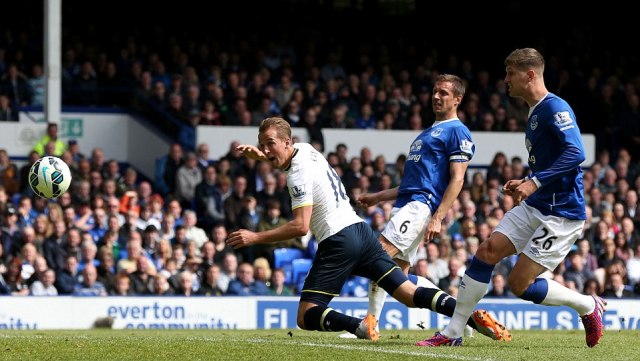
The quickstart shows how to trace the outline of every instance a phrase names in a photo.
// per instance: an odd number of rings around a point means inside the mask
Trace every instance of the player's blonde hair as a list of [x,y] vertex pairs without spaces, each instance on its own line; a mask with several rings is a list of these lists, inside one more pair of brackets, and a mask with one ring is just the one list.
[[271,117],[264,119],[261,123],[259,127],[259,133],[261,134],[272,127],[275,127],[277,134],[280,139],[291,139],[291,128],[288,122],[284,119],[280,117]]
[[527,70],[531,68],[539,69],[543,71],[544,70],[545,62],[544,57],[536,49],[530,48],[523,48],[521,49],[517,49],[511,52],[506,58],[504,62],[505,66],[510,66],[522,70]]

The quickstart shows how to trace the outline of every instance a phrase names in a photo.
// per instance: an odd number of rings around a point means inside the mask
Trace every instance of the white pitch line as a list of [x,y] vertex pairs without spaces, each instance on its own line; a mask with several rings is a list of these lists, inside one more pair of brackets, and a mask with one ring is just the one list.
[[[448,359],[470,361],[494,361],[491,358],[485,359],[478,357],[470,357],[455,355],[449,355],[440,353],[396,350],[392,350],[376,347],[357,346],[333,344],[326,344],[307,342],[284,341],[283,343],[304,346],[319,347],[349,350],[394,354],[413,356],[427,356],[442,359]],[[252,343],[277,343],[277,340],[257,339],[251,339],[247,340],[234,340],[236,341],[240,341]],[[443,350],[443,347],[438,348]]]

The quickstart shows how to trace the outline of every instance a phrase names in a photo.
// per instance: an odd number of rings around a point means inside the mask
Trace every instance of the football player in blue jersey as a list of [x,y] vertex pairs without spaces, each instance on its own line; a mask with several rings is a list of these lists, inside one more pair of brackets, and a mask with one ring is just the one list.
[[602,317],[606,303],[600,297],[584,295],[569,289],[553,280],[539,276],[547,270],[553,270],[563,261],[582,231],[586,217],[581,164],[586,159],[579,129],[574,112],[566,101],[547,90],[543,77],[545,63],[542,55],[535,48],[515,49],[505,60],[506,72],[505,80],[511,97],[521,97],[530,106],[525,143],[529,156],[528,161],[531,173],[523,179],[507,181],[503,188],[505,193],[512,196],[517,206],[507,212],[489,239],[480,245],[462,280],[454,314],[448,326],[430,338],[417,344],[423,346],[458,346],[462,344],[462,335],[467,319],[487,290],[494,267],[501,259],[514,254],[519,255],[508,281],[511,290],[522,299],[545,305],[563,305],[573,308],[580,316],[586,332],[586,342],[589,347],[596,346],[603,334],[603,324]]
[[[468,163],[473,156],[475,148],[470,131],[457,117],[457,111],[466,91],[464,83],[457,75],[443,74],[436,78],[433,90],[432,104],[435,115],[435,123],[420,133],[411,144],[400,185],[395,188],[374,193],[363,194],[358,199],[359,205],[368,206],[384,201],[395,200],[392,216],[379,237],[380,244],[402,269],[406,273],[416,261],[417,249],[424,240],[431,241],[441,233],[442,221],[463,187]],[[510,340],[511,336],[507,330],[484,311],[479,311],[470,314],[467,321],[469,325],[483,334],[496,340]],[[409,278],[419,286],[429,289],[432,300],[432,310],[448,316],[452,316],[457,300],[441,290],[426,278],[410,275]],[[387,293],[371,281],[369,288],[369,313],[379,319]]]

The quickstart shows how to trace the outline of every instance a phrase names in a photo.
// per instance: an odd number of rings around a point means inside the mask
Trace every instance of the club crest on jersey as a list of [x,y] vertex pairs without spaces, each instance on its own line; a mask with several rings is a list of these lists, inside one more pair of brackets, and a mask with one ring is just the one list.
[[531,118],[530,123],[530,127],[532,131],[536,130],[536,129],[538,126],[537,115],[535,115]]
[[442,134],[443,130],[442,128],[437,128],[431,132],[431,136],[436,137],[440,136]]
[[295,198],[301,198],[306,195],[305,188],[305,186],[303,185],[296,185],[291,188],[291,195]]
[[423,142],[422,144],[422,140],[417,140],[411,145],[410,150],[410,152],[419,152],[421,149]]

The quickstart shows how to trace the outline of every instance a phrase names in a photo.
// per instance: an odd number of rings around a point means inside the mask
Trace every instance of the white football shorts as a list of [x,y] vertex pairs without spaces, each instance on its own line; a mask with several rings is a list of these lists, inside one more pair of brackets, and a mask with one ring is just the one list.
[[416,260],[418,247],[423,240],[426,227],[432,216],[430,208],[424,203],[417,201],[412,201],[400,208],[393,208],[390,221],[386,225],[381,234],[400,251],[394,258],[400,259],[408,262],[413,266]]
[[572,220],[561,217],[544,215],[538,210],[523,202],[506,213],[494,231],[506,235],[515,247],[517,254],[523,253],[537,263],[552,271],[562,262],[581,233],[585,222],[584,220]]

